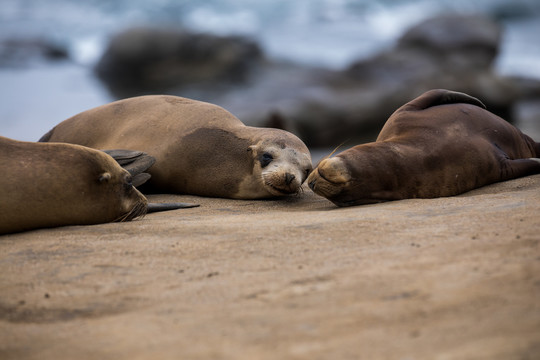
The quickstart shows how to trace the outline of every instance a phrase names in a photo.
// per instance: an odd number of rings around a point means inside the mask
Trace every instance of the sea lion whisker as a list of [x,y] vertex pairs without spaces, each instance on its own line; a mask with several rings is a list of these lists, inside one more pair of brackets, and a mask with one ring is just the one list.
[[[349,141],[350,141],[350,138],[346,140],[342,142],[342,143],[335,147],[333,151],[329,154],[325,156],[320,160],[319,161],[317,165],[318,166],[322,161],[332,157],[339,149]],[[309,172],[311,173],[313,170],[313,169]]]
[[115,222],[124,222],[131,221],[137,219],[143,219],[147,212],[147,204],[144,202],[138,202],[130,211],[116,219]]
[[278,192],[284,195],[292,195],[297,193],[298,191],[298,189],[293,191],[282,189],[275,186],[271,183],[269,182],[265,182],[265,184]]

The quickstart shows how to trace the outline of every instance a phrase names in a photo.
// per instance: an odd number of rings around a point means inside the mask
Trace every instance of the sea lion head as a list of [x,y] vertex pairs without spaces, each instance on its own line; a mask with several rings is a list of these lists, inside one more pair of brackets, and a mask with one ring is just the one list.
[[113,221],[129,221],[146,214],[147,202],[146,197],[133,186],[133,179],[130,173],[119,165],[112,157],[101,151],[70,144],[57,144],[64,147],[63,151],[55,150],[55,155],[61,159],[46,164],[50,167],[48,171],[51,175],[47,180],[46,186],[50,197],[54,196],[56,201],[64,205],[56,209],[63,214],[56,214],[57,218],[65,219],[66,223],[83,224],[95,224]]
[[309,151],[303,142],[294,135],[284,131],[273,129],[264,129],[266,135],[256,143],[248,147],[248,152],[253,160],[253,167],[251,176],[240,184],[240,189],[239,194],[243,196],[250,191],[259,193],[258,198],[289,195],[299,192],[302,184],[306,179],[312,169],[311,157]]
[[338,206],[348,206],[378,203],[398,199],[399,195],[394,189],[397,180],[383,154],[379,153],[375,147],[367,151],[360,146],[347,150],[333,157],[323,159],[308,177],[307,181],[310,188],[316,193],[328,199]]
[[[131,174],[120,166],[111,156],[99,151],[90,151],[93,149],[88,149],[90,157],[86,159],[86,163],[81,163],[80,180],[73,190],[74,192],[78,192],[84,197],[79,200],[86,203],[86,212],[92,211],[95,212],[92,222],[121,221],[130,221],[145,214],[147,207],[147,198],[133,186],[133,179]],[[87,198],[87,193],[92,198]]]

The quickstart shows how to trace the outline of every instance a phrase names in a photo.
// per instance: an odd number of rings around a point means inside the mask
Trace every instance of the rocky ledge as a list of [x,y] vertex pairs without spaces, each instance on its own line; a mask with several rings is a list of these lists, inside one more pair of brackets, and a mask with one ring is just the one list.
[[296,198],[266,201],[244,201],[168,195],[151,195],[152,201],[176,201],[200,203],[202,207],[147,215],[144,219],[133,222],[45,229],[0,237],[0,335],[0,351],[3,359],[333,359],[436,359],[533,359],[540,351],[539,334],[540,261],[539,250],[540,174],[489,186],[453,198],[415,199],[340,209],[306,189]]

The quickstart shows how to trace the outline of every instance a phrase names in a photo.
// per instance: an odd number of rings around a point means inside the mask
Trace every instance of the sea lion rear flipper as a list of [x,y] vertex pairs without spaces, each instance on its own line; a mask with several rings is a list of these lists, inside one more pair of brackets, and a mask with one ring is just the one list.
[[480,100],[467,94],[459,92],[442,89],[434,89],[426,92],[403,106],[403,110],[422,110],[439,105],[465,103],[470,104],[486,109],[486,107]]
[[131,174],[133,178],[133,186],[137,187],[143,184],[150,179],[150,174],[144,172],[152,166],[155,162],[155,158],[143,152],[130,150],[116,149],[112,150],[102,150],[115,159],[120,166],[121,166]]
[[147,208],[147,213],[166,211],[184,208],[190,208],[197,207],[201,206],[199,204],[185,203],[148,203]]
[[527,159],[517,159],[513,160],[509,159],[505,160],[505,162],[501,164],[501,179],[499,180],[503,181],[531,175],[536,174],[540,174],[540,158],[529,158]]
[[496,144],[494,144],[496,151],[496,155],[499,159],[500,165],[500,181],[504,181],[513,179],[521,177],[540,173],[540,158],[532,158],[514,159],[510,159],[504,150]]

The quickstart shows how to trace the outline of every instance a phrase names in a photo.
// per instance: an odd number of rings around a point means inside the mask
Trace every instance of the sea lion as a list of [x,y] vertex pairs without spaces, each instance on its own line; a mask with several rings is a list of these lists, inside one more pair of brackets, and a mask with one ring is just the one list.
[[156,158],[156,163],[149,171],[151,178],[148,183],[153,191],[169,192],[205,196],[244,199],[256,199],[287,195],[297,193],[312,168],[309,150],[299,138],[288,132],[277,129],[250,127],[222,108],[212,104],[174,96],[152,95],[126,99],[107,104],[84,112],[63,121],[42,137],[39,141],[74,143],[98,149],[121,148],[141,150]]
[[429,91],[401,107],[391,115],[383,127],[375,142],[359,145],[344,151],[334,157],[323,159],[310,175],[307,181],[311,189],[316,193],[327,198],[338,206],[348,206],[411,198],[430,198],[452,196],[492,183],[516,178],[540,172],[540,145],[509,123],[486,110],[481,101],[466,94],[439,89]]
[[132,177],[128,171],[120,167],[113,158],[103,152],[81,146],[68,144],[39,143],[25,142],[0,137],[0,186],[2,197],[0,204],[0,234],[15,232],[39,228],[69,225],[81,225],[102,223],[116,221],[129,221],[145,214],[147,207],[147,199],[132,186]]

